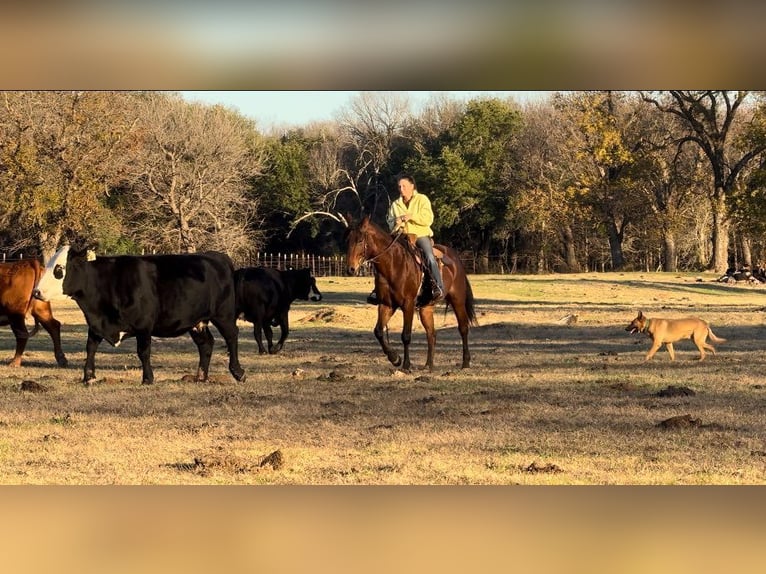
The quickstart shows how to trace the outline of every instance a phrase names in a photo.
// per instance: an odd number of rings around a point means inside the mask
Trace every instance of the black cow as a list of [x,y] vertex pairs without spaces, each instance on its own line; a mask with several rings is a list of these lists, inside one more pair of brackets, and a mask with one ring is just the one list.
[[211,321],[225,339],[229,354],[229,370],[236,380],[245,381],[245,375],[238,358],[238,331],[235,312],[234,267],[228,256],[213,252],[193,254],[139,256],[86,257],[86,251],[65,246],[58,251],[50,261],[35,293],[38,298],[45,300],[62,293],[73,298],[83,312],[88,325],[88,334],[83,382],[87,385],[95,379],[95,353],[102,339],[116,347],[125,337],[136,336],[137,352],[142,365],[144,384],[152,384],[154,379],[150,359],[152,337],[176,337],[189,332],[199,351],[198,381],[206,381],[213,347],[213,337],[207,325]]
[[[236,299],[237,317],[253,323],[254,327],[254,337],[258,345],[260,354],[266,354],[262,339],[262,331],[265,332],[268,343],[268,353],[275,354],[281,350],[289,332],[288,316],[291,304],[296,299],[308,300],[311,295],[311,301],[321,301],[322,295],[316,286],[316,282],[309,269],[291,270],[279,270],[271,268],[251,267],[236,270],[234,276],[236,291]],[[276,345],[273,344],[272,325],[280,327],[281,335]]]

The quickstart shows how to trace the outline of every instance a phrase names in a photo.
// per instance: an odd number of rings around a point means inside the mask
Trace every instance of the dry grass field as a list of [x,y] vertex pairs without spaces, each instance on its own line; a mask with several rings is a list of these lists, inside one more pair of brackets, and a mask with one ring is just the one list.
[[[115,349],[103,342],[96,359],[98,382],[87,388],[81,384],[86,328],[82,314],[71,301],[54,302],[70,367],[56,368],[50,339],[44,331],[30,341],[22,368],[8,368],[14,345],[9,327],[0,330],[0,484],[717,484],[763,484],[766,480],[765,287],[719,285],[711,275],[617,273],[556,276],[471,276],[480,324],[471,332],[472,368],[460,370],[460,340],[452,313],[437,313],[437,346],[434,372],[424,371],[425,343],[422,327],[415,325],[412,349],[414,372],[402,373],[387,362],[372,334],[376,310],[363,302],[371,286],[370,278],[318,278],[325,297],[321,303],[295,302],[291,312],[291,333],[281,354],[259,357],[249,323],[240,322],[240,358],[249,378],[239,384],[227,373],[224,343],[217,333],[210,382],[201,384],[186,379],[196,372],[197,351],[189,337],[157,340],[152,347],[156,384],[143,387],[134,338]],[[623,330],[640,308],[648,317],[696,315],[708,321],[725,343],[717,345],[718,354],[699,362],[692,342],[678,342],[674,363],[663,348],[650,362],[643,362],[650,340]],[[401,320],[399,313],[391,323],[390,338],[399,344]],[[575,314],[577,321],[570,325],[562,318]]]

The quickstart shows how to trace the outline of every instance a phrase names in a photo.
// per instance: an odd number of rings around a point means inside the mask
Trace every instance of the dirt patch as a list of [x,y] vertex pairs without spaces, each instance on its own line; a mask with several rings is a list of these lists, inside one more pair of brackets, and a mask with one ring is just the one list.
[[36,393],[40,393],[49,391],[49,387],[36,382],[32,380],[23,380],[20,385],[20,390],[22,391]]
[[540,473],[555,474],[565,472],[557,464],[549,463],[544,465],[540,465],[536,462],[532,462],[531,464],[525,467],[522,467],[522,471],[528,473],[533,473],[535,474]]
[[334,308],[325,307],[311,314],[298,319],[298,322],[302,323],[319,322],[326,323],[345,322],[349,320],[348,316],[338,312]]
[[695,391],[689,388],[684,386],[679,386],[671,385],[661,390],[656,393],[655,396],[660,397],[692,396],[697,395]]
[[701,420],[693,418],[688,414],[673,417],[663,420],[656,426],[666,429],[677,429],[697,427],[701,427]]
[[263,458],[259,463],[259,467],[262,468],[266,466],[271,466],[272,469],[277,470],[281,469],[284,463],[282,454],[280,450],[276,450]]

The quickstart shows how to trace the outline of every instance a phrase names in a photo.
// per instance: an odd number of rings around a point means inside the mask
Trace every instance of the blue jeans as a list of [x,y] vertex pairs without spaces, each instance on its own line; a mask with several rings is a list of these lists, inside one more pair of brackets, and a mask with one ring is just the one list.
[[439,271],[438,264],[433,253],[431,242],[431,238],[427,236],[417,238],[416,244],[423,252],[429,267],[432,278],[442,291],[444,293],[444,288],[441,275]]

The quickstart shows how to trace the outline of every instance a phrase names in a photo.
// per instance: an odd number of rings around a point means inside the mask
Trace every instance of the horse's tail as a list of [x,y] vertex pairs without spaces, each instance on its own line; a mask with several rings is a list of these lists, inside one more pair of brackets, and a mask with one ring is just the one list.
[[[464,269],[462,269],[465,282],[465,300],[464,304],[466,313],[469,319],[470,325],[475,327],[478,326],[478,321],[475,308],[475,300],[472,288]],[[446,301],[445,308],[445,315],[447,310],[452,304],[448,301]],[[459,259],[457,259],[457,260],[459,264]]]
[[465,304],[466,312],[469,318],[470,324],[473,326],[478,326],[478,321],[476,316],[475,305],[474,306],[475,300],[473,293],[472,288],[467,276],[465,277],[466,289],[466,295]]

